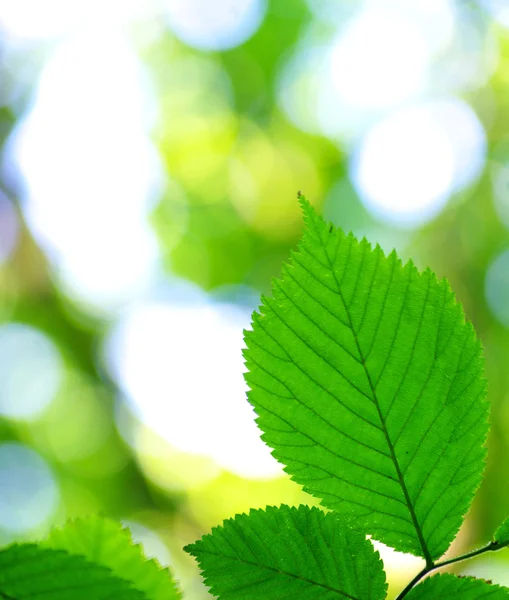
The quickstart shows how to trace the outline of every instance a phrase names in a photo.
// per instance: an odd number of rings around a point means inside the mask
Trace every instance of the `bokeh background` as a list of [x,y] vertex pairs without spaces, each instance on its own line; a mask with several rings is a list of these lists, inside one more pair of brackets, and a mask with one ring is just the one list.
[[[36,537],[67,518],[99,512],[125,521],[150,555],[173,567],[189,600],[208,598],[193,562],[180,548],[233,514],[269,504],[309,502],[309,498],[287,478],[259,438],[242,382],[242,329],[298,239],[302,225],[295,193],[301,189],[327,219],[448,277],[485,344],[492,416],[487,473],[473,510],[456,543],[455,554],[487,541],[498,522],[509,513],[509,4],[501,0],[0,0],[0,543]],[[509,585],[508,551],[459,566],[459,570]],[[394,592],[419,568],[419,561],[381,548]]]

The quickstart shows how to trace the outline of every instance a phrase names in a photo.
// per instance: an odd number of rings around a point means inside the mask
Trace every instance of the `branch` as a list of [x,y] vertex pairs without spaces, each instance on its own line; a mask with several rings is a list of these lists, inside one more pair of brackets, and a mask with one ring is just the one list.
[[478,549],[451,559],[436,563],[434,563],[422,569],[410,582],[395,599],[397,600],[402,600],[421,579],[429,573],[439,568],[472,558],[481,554],[491,551],[497,551],[505,547],[509,546],[509,540],[505,542],[492,541],[484,547]]

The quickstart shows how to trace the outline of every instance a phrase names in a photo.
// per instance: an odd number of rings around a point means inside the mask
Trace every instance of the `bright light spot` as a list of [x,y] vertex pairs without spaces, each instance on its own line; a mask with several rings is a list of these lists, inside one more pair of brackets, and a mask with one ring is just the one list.
[[113,334],[108,347],[108,354],[113,373],[126,395],[130,398],[142,420],[171,444],[185,452],[210,456],[220,465],[244,476],[255,477],[273,476],[281,473],[281,469],[260,439],[254,420],[254,414],[245,397],[246,386],[243,380],[242,331],[249,323],[249,314],[231,305],[212,305],[203,297],[199,303],[189,305],[163,303],[145,304],[127,314]]
[[425,560],[407,553],[399,552],[388,546],[376,540],[371,539],[373,546],[380,554],[384,565],[384,569],[387,574],[387,579],[391,582],[402,577],[406,579],[418,572],[425,566]]
[[494,315],[501,324],[509,328],[509,250],[505,250],[494,259],[488,268],[485,281],[485,294],[488,305]]
[[431,219],[441,211],[451,194],[471,184],[481,173],[485,159],[486,143],[484,131],[472,109],[458,100],[450,100],[419,105],[396,112],[374,126],[363,139],[354,154],[350,166],[350,173],[353,183],[366,206],[375,216],[394,223],[415,226]]
[[[457,9],[455,0],[411,0],[384,0],[383,7],[385,12],[395,12],[411,20],[413,25],[419,29],[430,51],[436,53],[447,49],[457,32],[455,30],[457,23]],[[372,10],[380,9],[380,0],[365,0],[365,6]]]
[[457,99],[432,102],[428,105],[430,113],[438,125],[445,133],[454,156],[454,177],[452,191],[456,192],[467,187],[477,180],[484,168],[486,157],[486,135],[483,127],[476,114],[468,104]]
[[[435,53],[444,49],[450,42],[454,34],[456,12],[453,0],[401,0],[383,0],[383,12],[387,15],[396,14],[412,21],[412,27],[417,27],[423,36],[430,51]],[[335,0],[307,0],[310,9],[316,18],[328,24],[336,23],[341,25],[361,10],[365,12],[380,11],[382,4],[379,0],[364,0],[360,2],[339,2]],[[367,40],[367,44],[371,45],[371,40]]]
[[24,209],[29,226],[48,253],[68,293],[98,307],[116,308],[117,304],[145,285],[157,254],[156,244],[145,217],[157,188],[159,168],[145,130],[147,126],[148,100],[141,91],[147,88],[135,54],[119,35],[94,31],[72,38],[59,46],[43,72],[32,111],[15,135],[13,151],[25,178],[27,188]]
[[490,13],[493,18],[504,26],[509,28],[509,7],[506,0],[482,0],[483,5]]
[[420,221],[427,221],[441,210],[447,199],[447,194],[452,186],[454,166],[454,158],[445,133],[429,118],[420,118],[410,113],[406,112],[389,118],[374,127],[362,142],[352,162],[351,173],[354,184],[369,210],[379,217],[398,222],[416,224]]
[[130,520],[124,520],[123,525],[127,526],[130,530],[132,539],[135,544],[141,544],[144,554],[147,559],[156,558],[159,564],[164,567],[170,565],[172,561],[170,551],[162,539],[157,533],[141,524]]
[[497,66],[498,52],[494,36],[482,28],[477,17],[464,10],[458,11],[453,0],[387,0],[381,8],[380,0],[367,0],[355,3],[341,3],[334,0],[307,0],[319,20],[327,22],[328,31],[336,24],[337,30],[333,39],[325,39],[323,25],[313,21],[299,41],[293,53],[282,65],[278,81],[278,102],[291,121],[306,132],[321,133],[340,142],[343,148],[354,142],[377,120],[387,115],[387,111],[421,100],[436,89],[451,93],[481,85]]
[[[439,56],[442,65],[444,54],[455,36],[455,11],[451,0],[388,0],[381,9],[379,0],[366,0],[362,3],[339,3],[334,0],[308,0],[311,10],[328,25],[337,24],[337,30],[332,40],[324,39],[323,26],[313,21],[299,41],[294,52],[282,66],[278,83],[278,101],[292,122],[305,131],[313,133],[319,132],[334,139],[340,139],[343,146],[357,139],[368,126],[392,109],[423,96],[435,80],[435,58]],[[429,76],[430,66],[434,69],[432,80]]]
[[103,23],[108,21],[117,25],[123,21],[137,19],[154,12],[153,3],[149,0],[47,0],[43,3],[36,0],[2,0],[0,15],[0,28],[11,38],[25,40],[36,40],[56,38],[63,36],[84,26],[97,24],[99,18]]
[[33,0],[4,0],[0,17],[0,27],[11,36],[16,38],[33,39],[51,38],[61,35],[72,26],[76,24],[77,3],[66,0],[49,0],[43,3]]
[[330,73],[336,93],[347,104],[363,108],[391,106],[418,95],[424,88],[426,81],[428,64],[430,58],[427,44],[418,26],[404,15],[385,9],[372,9],[364,11],[344,29],[331,53]]
[[8,259],[15,247],[18,239],[19,224],[17,215],[12,204],[4,195],[0,193],[0,264]]
[[224,50],[233,48],[243,43],[257,31],[263,20],[267,7],[267,0],[213,0],[187,0],[183,2],[179,0],[165,0],[170,26],[177,37],[187,44],[201,50]]
[[60,354],[55,346],[42,332],[27,325],[16,323],[10,323],[0,327],[0,414],[7,418],[23,420],[36,420],[53,399],[58,391],[62,381],[62,362]]
[[277,101],[289,120],[300,129],[308,133],[325,135],[334,139],[339,138],[343,142],[356,138],[359,132],[365,128],[366,120],[372,120],[375,109],[352,105],[339,95],[334,85],[330,58],[331,48],[315,35],[311,27],[307,39],[303,39],[293,53],[282,63],[277,82]]
[[11,442],[0,445],[0,488],[2,492],[0,496],[0,527],[12,532],[23,532],[40,526],[51,517],[57,507],[59,496],[57,487],[53,476],[45,461],[34,451],[20,444]]

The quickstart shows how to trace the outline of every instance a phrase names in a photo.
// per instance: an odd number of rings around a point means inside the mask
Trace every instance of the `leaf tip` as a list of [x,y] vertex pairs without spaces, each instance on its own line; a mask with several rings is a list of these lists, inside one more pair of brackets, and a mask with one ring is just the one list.
[[194,542],[183,547],[184,552],[196,558],[199,550],[199,540],[196,542]]
[[314,208],[311,203],[302,192],[299,191],[297,197],[304,217],[304,221],[307,222],[311,218],[315,218],[318,216]]

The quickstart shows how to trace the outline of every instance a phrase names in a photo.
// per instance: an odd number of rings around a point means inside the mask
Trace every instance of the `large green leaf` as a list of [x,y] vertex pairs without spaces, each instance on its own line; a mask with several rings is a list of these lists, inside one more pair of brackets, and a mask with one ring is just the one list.
[[383,251],[327,225],[303,199],[306,228],[297,253],[293,253],[290,265],[284,268],[282,279],[274,282],[273,298],[264,298],[259,313],[253,314],[253,331],[245,332],[248,397],[258,416],[257,422],[276,458],[286,465],[286,471],[310,493],[361,529],[397,549],[425,557],[428,563],[443,554],[453,540],[480,482],[485,459],[484,443],[487,433],[487,408],[480,343],[445,280],[438,280],[429,269],[420,274],[411,261],[404,266],[394,252],[385,257]]
[[222,600],[281,600],[291,598],[302,600],[382,600],[386,594],[385,572],[378,554],[365,536],[347,527],[332,513],[326,514],[321,510],[304,506],[294,509],[284,505],[279,508],[270,507],[265,510],[255,510],[228,520],[197,542],[184,549],[197,558],[211,592]]
[[169,570],[161,568],[154,560],[147,560],[144,556],[140,546],[133,544],[129,530],[123,527],[117,522],[107,518],[93,516],[68,522],[64,527],[52,530],[44,545],[52,548],[65,550],[72,554],[81,555],[93,562],[108,568],[117,576],[131,582],[140,590],[144,592],[148,600],[178,600],[181,595]]
[[509,589],[488,583],[482,580],[469,577],[460,577],[450,574],[432,576],[425,580],[410,591],[406,596],[407,600],[481,600],[508,600],[509,596]]
[[115,577],[110,570],[92,563],[80,556],[73,556],[66,552],[43,548],[35,544],[14,545],[0,551],[0,598],[4,600],[25,600],[37,598],[44,600],[122,600],[148,600],[145,595],[131,586],[129,582]]

